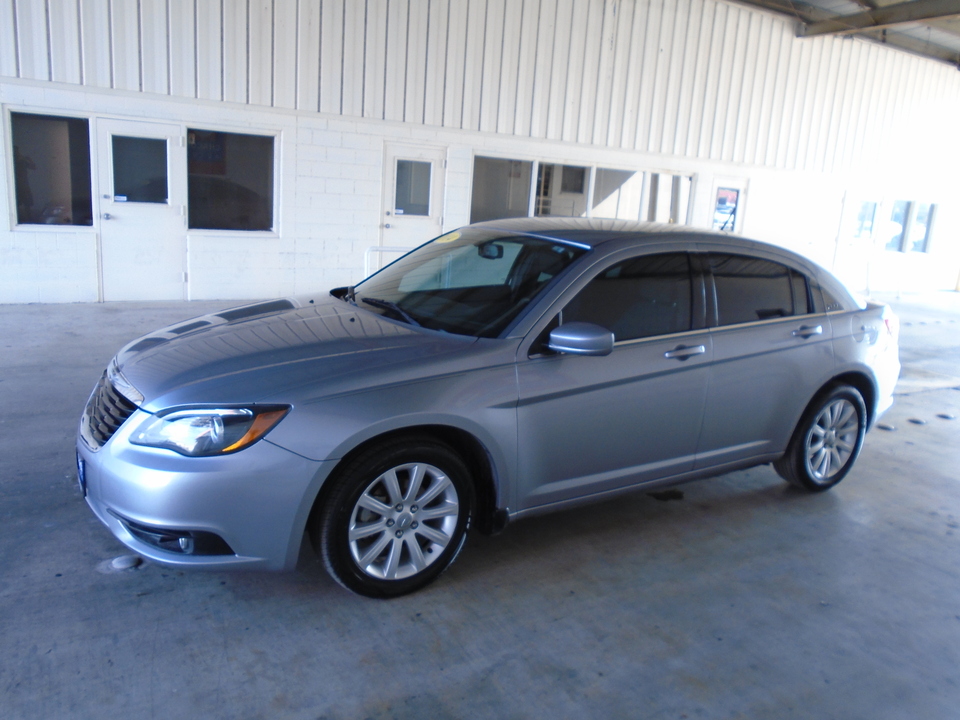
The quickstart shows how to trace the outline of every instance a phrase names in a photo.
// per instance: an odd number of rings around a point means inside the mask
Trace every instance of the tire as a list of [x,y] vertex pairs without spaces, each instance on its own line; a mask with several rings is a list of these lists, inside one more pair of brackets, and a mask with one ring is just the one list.
[[473,506],[474,493],[469,471],[460,457],[446,445],[426,439],[395,439],[365,452],[349,463],[336,478],[322,508],[320,520],[315,529],[315,542],[328,572],[341,586],[364,596],[378,598],[395,597],[419,590],[437,578],[455,559],[464,544]]
[[814,492],[826,490],[840,482],[851,469],[860,452],[866,428],[866,407],[861,395],[853,386],[837,385],[829,388],[811,402],[796,429],[785,454],[774,463],[775,470],[784,479],[795,486]]

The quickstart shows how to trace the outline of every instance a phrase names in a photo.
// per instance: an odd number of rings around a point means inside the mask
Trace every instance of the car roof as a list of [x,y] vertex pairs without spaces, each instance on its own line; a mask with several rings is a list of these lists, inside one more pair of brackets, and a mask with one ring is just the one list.
[[681,225],[611,219],[560,217],[533,217],[499,219],[473,224],[470,227],[526,234],[593,247],[597,247],[605,243],[626,238],[641,239],[645,238],[652,241],[663,240],[664,235],[681,234],[687,237],[691,236],[728,238],[728,235],[701,230]]

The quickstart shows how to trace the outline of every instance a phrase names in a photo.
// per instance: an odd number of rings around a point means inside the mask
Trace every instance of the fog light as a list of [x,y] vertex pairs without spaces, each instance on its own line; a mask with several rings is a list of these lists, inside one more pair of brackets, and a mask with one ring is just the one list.
[[219,536],[212,532],[150,526],[132,521],[109,509],[110,514],[117,518],[132,535],[141,541],[167,552],[186,555],[231,555],[235,554],[228,544]]

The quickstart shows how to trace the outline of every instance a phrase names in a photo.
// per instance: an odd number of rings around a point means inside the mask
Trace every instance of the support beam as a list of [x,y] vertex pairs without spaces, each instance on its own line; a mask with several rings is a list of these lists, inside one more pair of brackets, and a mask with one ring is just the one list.
[[960,0],[914,0],[851,15],[835,17],[801,26],[797,36],[806,37],[834,34],[849,34],[867,30],[874,30],[897,25],[960,15]]

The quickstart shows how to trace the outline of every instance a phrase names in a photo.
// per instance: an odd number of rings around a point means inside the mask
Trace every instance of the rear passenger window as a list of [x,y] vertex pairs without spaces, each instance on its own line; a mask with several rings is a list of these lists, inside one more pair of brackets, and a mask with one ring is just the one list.
[[691,329],[691,271],[687,253],[675,253],[634,258],[617,264],[599,274],[563,309],[562,322],[583,321],[597,324],[613,332],[616,341],[628,340],[686,331]]
[[710,265],[715,285],[719,326],[730,325],[811,313],[806,277],[800,273],[779,263],[747,256],[720,254],[710,254]]

